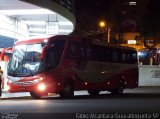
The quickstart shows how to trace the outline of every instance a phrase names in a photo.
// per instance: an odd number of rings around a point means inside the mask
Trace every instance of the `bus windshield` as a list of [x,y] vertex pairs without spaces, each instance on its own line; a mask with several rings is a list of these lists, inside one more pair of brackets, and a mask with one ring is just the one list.
[[38,44],[30,44],[20,45],[16,45],[14,48],[12,57],[10,59],[8,67],[8,74],[12,76],[30,76],[34,75],[38,73],[44,69],[44,63],[41,58],[42,50],[42,49],[44,45],[40,43]]

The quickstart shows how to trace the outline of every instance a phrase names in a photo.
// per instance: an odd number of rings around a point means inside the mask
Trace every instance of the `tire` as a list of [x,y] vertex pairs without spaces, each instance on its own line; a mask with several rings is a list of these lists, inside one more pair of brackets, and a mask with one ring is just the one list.
[[88,90],[88,92],[89,94],[94,96],[99,94],[101,92],[98,90]]
[[64,86],[63,90],[59,93],[61,98],[69,98],[73,96],[74,96],[73,84],[72,86],[71,83],[66,83]]
[[34,92],[30,92],[30,94],[32,97],[32,98],[36,99],[40,99],[41,97],[42,96]]
[[116,90],[112,90],[111,93],[112,94],[123,94],[124,86],[124,84],[122,80],[119,80],[117,85],[117,89]]

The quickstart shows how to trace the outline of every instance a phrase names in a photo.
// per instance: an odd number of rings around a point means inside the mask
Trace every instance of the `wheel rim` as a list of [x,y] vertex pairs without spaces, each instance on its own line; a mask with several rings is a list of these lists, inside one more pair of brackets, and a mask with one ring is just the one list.
[[65,93],[65,95],[70,95],[72,91],[71,90],[71,86],[70,85],[66,85],[64,89]]
[[39,95],[33,92],[30,92],[30,95],[34,98],[38,99],[41,98],[41,95]]

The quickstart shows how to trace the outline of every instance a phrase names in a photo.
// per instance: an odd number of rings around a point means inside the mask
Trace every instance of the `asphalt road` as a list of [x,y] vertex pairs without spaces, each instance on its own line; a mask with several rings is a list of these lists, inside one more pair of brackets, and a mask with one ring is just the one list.
[[5,119],[21,119],[26,118],[26,119],[30,118],[39,119],[37,118],[46,119],[48,118],[53,119],[67,118],[70,119],[84,119],[89,118],[96,119],[101,118],[106,119],[115,118],[119,119],[130,118],[134,118],[139,119],[143,117],[143,119],[145,119],[145,117],[149,119],[155,118],[156,119],[160,118],[160,87],[154,87],[156,88],[151,87],[153,88],[139,88],[131,90],[126,90],[124,94],[122,95],[110,95],[109,93],[103,92],[101,95],[97,96],[89,96],[84,90],[73,98],[69,99],[62,99],[57,96],[55,97],[45,97],[41,99],[33,99],[30,97],[13,98],[5,99],[1,99],[0,102],[0,111],[1,113],[0,118]]

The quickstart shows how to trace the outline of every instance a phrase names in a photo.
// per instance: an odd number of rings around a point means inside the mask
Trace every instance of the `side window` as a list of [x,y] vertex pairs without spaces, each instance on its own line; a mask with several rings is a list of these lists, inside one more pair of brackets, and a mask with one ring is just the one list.
[[54,51],[53,53],[51,48],[48,55],[48,66],[49,68],[53,67],[57,67],[55,66],[57,65],[55,52]]
[[87,47],[86,49],[86,53],[87,59],[91,59],[91,47]]
[[91,46],[87,48],[87,54],[86,52],[87,58],[87,59],[91,60],[95,60],[95,56],[93,55],[95,55],[95,51],[93,45],[91,45]]
[[111,59],[112,56],[110,48],[105,48],[105,54],[104,52],[105,56],[105,61],[111,61],[112,57]]
[[138,61],[137,56],[137,52],[132,52],[131,57],[132,58],[131,63],[137,63],[137,59]]
[[75,42],[69,42],[67,50],[67,56],[65,56],[69,59],[78,59],[78,52],[80,52],[80,48],[78,48],[78,44]]
[[123,50],[121,54],[121,59],[122,63],[136,63],[137,61],[137,53],[133,51],[129,50]]
[[131,55],[128,51],[127,53],[126,56],[126,60],[129,64],[131,60]]
[[101,62],[105,61],[104,50],[104,49],[101,45],[98,49],[98,56],[99,54],[98,58],[99,56],[99,61],[103,61]]
[[124,50],[122,54],[121,55],[121,61],[124,63],[130,63],[131,59],[131,56],[129,52],[125,50]]
[[98,49],[96,45],[93,45],[92,57],[94,61],[97,61],[98,59]]
[[112,53],[112,61],[115,62],[119,62],[119,53],[118,49],[113,48]]
[[126,59],[125,57],[126,55],[123,51],[121,55],[123,55],[121,57],[121,61],[125,63]]
[[99,47],[101,46],[95,45],[93,45],[91,46],[89,52],[90,50],[89,54],[90,52],[90,58],[88,59],[95,61],[103,61],[104,59],[104,53],[103,55],[104,51],[103,48]]
[[65,44],[65,40],[56,40],[58,41],[54,41],[49,48],[47,52],[46,61],[47,65],[47,69],[48,68],[51,69],[49,68],[54,68],[58,66],[61,60]]
[[[69,59],[79,60],[79,58],[83,58],[86,57],[87,53],[87,49],[85,47],[84,49],[84,44],[79,42],[75,42],[71,41],[73,42],[69,42],[66,55],[68,56],[65,56]],[[89,53],[89,48],[88,51]]]

